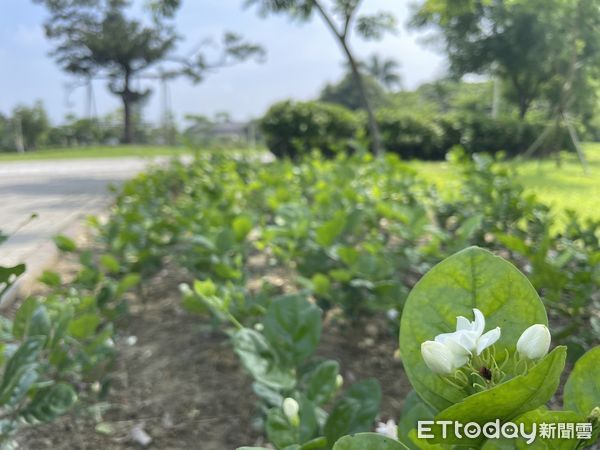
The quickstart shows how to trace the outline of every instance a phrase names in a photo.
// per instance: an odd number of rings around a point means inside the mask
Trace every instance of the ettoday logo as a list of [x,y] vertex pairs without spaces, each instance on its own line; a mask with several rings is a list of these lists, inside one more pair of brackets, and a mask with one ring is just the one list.
[[474,422],[463,423],[455,421],[417,421],[417,438],[422,439],[431,439],[438,438],[445,439],[451,436],[461,439],[465,438],[472,439],[483,437],[490,439],[524,439],[527,444],[532,444],[537,438],[550,439],[590,439],[592,432],[592,423],[543,423],[539,424],[533,423],[526,427],[524,423],[518,424],[511,422],[502,423],[498,420],[481,424]]

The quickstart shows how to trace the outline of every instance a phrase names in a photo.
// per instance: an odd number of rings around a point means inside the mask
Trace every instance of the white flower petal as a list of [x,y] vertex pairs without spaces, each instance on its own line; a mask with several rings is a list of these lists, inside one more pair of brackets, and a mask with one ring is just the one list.
[[485,319],[483,314],[479,309],[475,308],[473,310],[475,318],[473,330],[477,332],[478,336],[480,336],[483,334],[485,327]]
[[471,330],[471,322],[466,318],[462,316],[458,316],[457,319],[457,323],[456,327],[457,331],[464,330]]
[[478,339],[477,344],[477,355],[480,355],[484,349],[488,348],[496,342],[497,342],[501,335],[500,327],[496,327],[495,329],[491,330],[484,334]]

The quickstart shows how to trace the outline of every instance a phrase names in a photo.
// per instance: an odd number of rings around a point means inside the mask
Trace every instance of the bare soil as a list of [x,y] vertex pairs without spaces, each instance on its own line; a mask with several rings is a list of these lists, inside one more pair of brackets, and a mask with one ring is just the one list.
[[[31,450],[118,450],[144,448],[135,437],[141,428],[152,440],[145,448],[168,449],[234,450],[237,446],[266,444],[255,425],[258,415],[250,378],[245,373],[231,348],[227,337],[211,328],[207,320],[183,312],[179,306],[180,298],[177,287],[186,277],[176,269],[167,267],[145,285],[143,295],[134,296],[130,303],[130,314],[118,327],[118,335],[115,344],[119,354],[112,374],[113,380],[109,394],[101,405],[84,405],[54,423],[23,430],[17,438],[21,448]],[[370,377],[377,378],[381,383],[383,394],[381,420],[397,417],[405,397],[410,388],[400,362],[394,355],[397,345],[395,334],[384,321],[372,319],[359,324],[332,322],[324,328],[319,355],[339,360],[346,383]],[[64,262],[62,270],[73,270],[68,262]]]

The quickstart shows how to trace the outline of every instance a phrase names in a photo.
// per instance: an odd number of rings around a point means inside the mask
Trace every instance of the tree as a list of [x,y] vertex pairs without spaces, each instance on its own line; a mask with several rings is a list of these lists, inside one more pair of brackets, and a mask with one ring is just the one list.
[[[132,118],[135,108],[150,95],[151,89],[135,86],[141,79],[152,80],[167,76],[172,79],[183,75],[198,83],[208,71],[261,54],[263,50],[258,46],[245,43],[239,36],[228,32],[224,36],[220,55],[211,62],[200,49],[187,58],[174,54],[179,37],[170,22],[178,6],[178,2],[169,2],[163,5],[158,2],[152,3],[152,19],[147,26],[141,21],[126,17],[131,2],[127,0],[33,0],[45,5],[51,14],[45,25],[47,37],[58,42],[52,54],[65,71],[86,79],[94,78],[107,79],[110,92],[119,97],[123,105],[123,142],[128,143],[133,141],[135,132]],[[164,70],[156,68],[159,63],[171,65],[166,75]]]
[[[327,84],[321,92],[319,98],[321,101],[339,104],[353,110],[364,109],[364,102],[359,87],[353,74],[349,72],[337,83],[333,84]],[[363,76],[363,82],[364,88],[373,108],[378,108],[387,104],[387,97],[386,93],[377,80],[371,76]]]
[[386,12],[381,12],[371,15],[358,15],[358,10],[363,0],[246,0],[246,5],[257,5],[263,15],[270,13],[286,14],[297,20],[308,21],[316,14],[322,19],[327,27],[332,33],[344,53],[361,96],[368,118],[370,135],[374,153],[381,154],[383,150],[380,133],[375,117],[374,109],[369,98],[359,63],[350,45],[350,37],[353,30],[365,39],[381,39],[385,32],[395,30],[396,22],[394,16]]
[[573,17],[573,9],[588,0],[532,0],[492,1],[470,0],[453,1],[445,0],[426,0],[418,10],[413,19],[413,25],[420,27],[432,26],[440,31],[444,39],[452,73],[459,76],[470,73],[489,74],[500,77],[508,87],[507,97],[517,105],[520,117],[524,119],[534,100],[542,96],[544,89],[568,63],[564,59],[565,54],[573,50],[565,33],[565,17]]
[[401,86],[401,77],[398,72],[399,64],[398,62],[392,59],[384,59],[376,54],[372,54],[366,63],[365,66],[367,73],[376,79],[384,87],[388,90],[392,90]]
[[50,125],[48,117],[44,107],[41,101],[37,101],[33,107],[21,106],[17,106],[13,111],[11,121],[11,126],[13,133],[14,144],[17,150],[32,150],[43,145],[50,129]]

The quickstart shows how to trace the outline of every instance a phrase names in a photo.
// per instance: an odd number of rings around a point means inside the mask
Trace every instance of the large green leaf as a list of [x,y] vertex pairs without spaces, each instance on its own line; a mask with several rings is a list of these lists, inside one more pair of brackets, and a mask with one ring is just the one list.
[[278,362],[277,356],[269,343],[262,334],[250,329],[244,328],[233,334],[233,342],[235,351],[245,367],[253,377],[257,381],[275,389],[282,390],[288,390],[294,388],[296,381],[295,372],[292,370],[282,369]]
[[388,437],[375,433],[361,433],[343,437],[336,442],[332,450],[402,450],[409,449],[405,445]]
[[269,307],[264,320],[264,334],[278,354],[281,363],[288,367],[296,367],[312,354],[319,344],[321,332],[321,310],[316,306],[310,303],[303,295],[287,295],[274,300]]
[[584,415],[588,415],[594,407],[600,407],[600,346],[597,346],[583,355],[576,363],[565,385],[563,397],[565,408],[576,411]]
[[[566,358],[566,347],[562,346],[556,348],[527,373],[516,377],[491,389],[471,395],[461,402],[451,406],[438,414],[435,419],[439,421],[453,421],[465,424],[472,422],[482,425],[488,422],[492,422],[498,419],[502,422],[506,422],[543,405],[551,399],[559,385]],[[432,442],[455,443],[468,443],[473,441],[455,436],[453,427],[449,427],[449,432],[447,438],[442,438],[441,430],[435,427],[433,433],[436,437]]]
[[450,385],[429,370],[422,359],[420,347],[425,340],[432,340],[436,335],[456,330],[456,316],[473,317],[472,308],[479,308],[487,318],[486,329],[501,327],[502,336],[496,344],[497,354],[501,358],[506,348],[513,353],[518,337],[526,328],[535,323],[548,324],[544,306],[532,285],[513,265],[485,250],[475,247],[470,247],[444,260],[428,272],[416,285],[410,293],[403,311],[400,332],[400,349],[405,369],[412,385],[421,398],[438,411],[462,400],[466,394]]
[[[580,442],[576,438],[576,433],[573,431],[573,438],[559,436],[559,427],[571,427],[572,430],[576,429],[576,424],[585,421],[585,417],[573,411],[554,411],[543,409],[537,409],[526,413],[511,422],[518,426],[523,425],[527,434],[531,433],[534,426],[536,427],[536,433],[535,440],[529,444],[526,439],[520,437],[513,439],[504,438],[496,439],[488,439],[483,446],[481,450],[494,450],[515,449],[524,450],[528,449],[551,450],[575,450]],[[548,438],[540,436],[540,424],[547,424],[555,429],[554,438]]]
[[324,426],[324,434],[329,442],[334,442],[341,437],[348,434],[366,431],[372,428],[373,422],[379,411],[381,396],[381,390],[378,382],[373,379],[368,379],[354,384],[346,391],[342,397],[337,400]]

